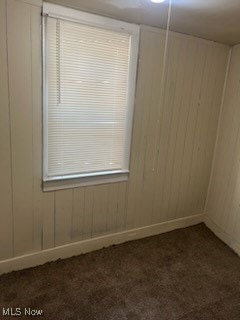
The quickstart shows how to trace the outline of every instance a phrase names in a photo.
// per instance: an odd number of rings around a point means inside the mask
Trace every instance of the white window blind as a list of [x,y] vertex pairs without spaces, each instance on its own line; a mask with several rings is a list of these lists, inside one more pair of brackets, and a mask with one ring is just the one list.
[[134,93],[135,74],[131,76],[131,72],[136,72],[131,64],[136,60],[136,52],[132,52],[133,44],[132,32],[122,28],[114,28],[106,23],[107,19],[99,17],[105,22],[95,24],[90,21],[86,23],[88,16],[96,20],[96,16],[84,14],[84,21],[73,19],[66,19],[61,16],[49,15],[45,16],[45,56],[46,98],[44,140],[45,179],[105,174],[128,171],[131,133],[133,101]]

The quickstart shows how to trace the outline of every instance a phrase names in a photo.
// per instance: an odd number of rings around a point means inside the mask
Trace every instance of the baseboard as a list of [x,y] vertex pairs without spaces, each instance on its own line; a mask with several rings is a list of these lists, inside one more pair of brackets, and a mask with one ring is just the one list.
[[112,234],[77,242],[53,248],[6,260],[0,262],[0,274],[6,273],[12,271],[33,267],[48,262],[66,258],[93,251],[116,244],[124,243],[125,242],[159,234],[186,227],[195,225],[199,223],[203,222],[203,214],[197,215],[179,219],[139,228],[117,233]]
[[217,225],[206,215],[204,217],[204,222],[207,227],[219,238],[231,248],[240,256],[240,243],[235,240],[232,236],[227,233],[221,228]]

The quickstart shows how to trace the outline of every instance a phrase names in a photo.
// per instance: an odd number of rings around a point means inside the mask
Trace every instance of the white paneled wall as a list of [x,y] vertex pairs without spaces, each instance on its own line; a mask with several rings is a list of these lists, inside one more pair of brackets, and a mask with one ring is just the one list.
[[207,217],[207,221],[211,227],[215,228],[218,233],[222,233],[223,238],[231,245],[230,242],[234,242],[239,246],[238,250],[240,254],[240,46],[237,46],[232,49],[229,72],[227,80],[226,92],[225,93],[222,113],[220,121],[219,133],[217,142],[215,158],[206,209]]
[[12,203],[12,184],[11,161],[12,156],[11,143],[10,112],[9,103],[9,97],[8,84],[9,86],[7,63],[8,65],[7,48],[7,36],[6,32],[7,28],[6,21],[6,1],[0,1],[0,174],[1,178],[0,183],[0,251],[0,259],[8,258],[13,255],[13,226]]
[[166,80],[163,103],[159,102],[159,84],[161,80],[161,66],[159,57],[163,54],[163,47],[164,41],[163,34],[155,29],[144,27],[141,34],[140,67],[138,85],[132,157],[131,178],[129,182],[127,226],[132,227],[141,226],[182,217],[194,214],[202,213],[205,199],[215,138],[216,127],[228,51],[226,48],[197,39],[180,35],[175,33],[170,33]]
[[155,28],[141,27],[140,55],[131,157],[130,177],[128,182],[42,193],[41,189],[42,155],[41,59],[41,8],[30,4],[34,1],[8,0],[0,0],[0,23],[0,79],[1,87],[0,130],[0,169],[1,173],[0,188],[0,260],[35,252],[81,240],[190,216],[203,212],[210,172],[217,127],[219,111],[229,48],[215,43],[170,32],[165,81],[162,100],[160,96],[165,33]]

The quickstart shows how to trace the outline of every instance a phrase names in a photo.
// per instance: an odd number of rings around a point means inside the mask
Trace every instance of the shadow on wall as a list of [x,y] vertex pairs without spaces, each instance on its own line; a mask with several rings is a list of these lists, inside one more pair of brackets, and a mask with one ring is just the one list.
[[167,0],[163,3],[159,4],[151,3],[150,0],[120,0],[90,0],[92,1],[82,0],[81,2],[74,0],[67,1],[65,0],[50,0],[49,2],[55,3],[78,9],[92,13],[99,14],[109,17],[122,20],[133,23],[140,24],[144,24],[159,28],[166,29],[168,12],[169,4],[169,0]]

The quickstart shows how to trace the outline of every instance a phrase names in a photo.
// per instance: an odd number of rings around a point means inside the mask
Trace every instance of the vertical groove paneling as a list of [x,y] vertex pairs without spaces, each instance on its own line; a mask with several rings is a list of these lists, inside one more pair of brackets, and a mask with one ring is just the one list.
[[9,76],[10,108],[11,120],[12,154],[13,198],[14,230],[14,251],[15,255],[19,255],[24,254],[33,250],[33,219],[33,153],[32,146],[33,148],[32,97],[31,50],[31,7],[25,3],[12,0],[7,0],[8,55],[9,67]]
[[[176,127],[176,135],[174,138],[174,155],[168,154],[169,146],[167,150],[166,161],[166,166],[164,170],[163,191],[163,195],[162,202],[163,200],[162,213],[164,222],[168,217],[171,219],[178,218],[180,211],[179,205],[180,193],[185,186],[182,184],[181,177],[181,168],[183,164],[184,144],[185,146],[186,131],[189,113],[189,101],[192,91],[192,81],[196,58],[196,43],[189,41],[183,42],[184,48],[182,50],[183,60],[179,62],[181,64],[184,71],[179,73],[181,74],[180,80],[176,85],[176,89],[179,94],[175,100],[175,104],[173,106],[173,111],[178,110],[177,117],[173,118],[170,127],[169,126],[170,134]],[[175,197],[175,207],[170,212],[169,207],[169,199],[170,189]],[[173,165],[169,167],[168,164],[171,164],[171,160]],[[171,188],[167,189],[168,184]],[[169,139],[167,144],[169,145]]]
[[[151,40],[151,41],[148,47],[152,45],[152,49],[148,54],[149,58],[148,65],[149,70],[145,73],[148,74],[147,84],[149,82],[149,96],[144,94],[145,96],[141,103],[143,103],[144,107],[148,112],[147,117],[142,120],[148,124],[144,128],[142,125],[141,130],[144,134],[144,149],[141,141],[138,147],[140,150],[138,161],[142,164],[138,169],[138,176],[143,178],[136,184],[139,186],[139,194],[134,212],[138,212],[138,220],[137,224],[141,226],[152,224],[152,216],[154,193],[154,182],[155,172],[154,168],[156,155],[156,135],[158,124],[156,120],[158,118],[159,110],[158,105],[160,108],[160,95],[161,93],[159,87],[162,80],[163,60],[165,41],[165,37],[159,37],[159,34],[151,32],[153,33],[146,34],[145,37]],[[152,61],[158,61],[159,57],[163,57],[161,63],[157,64],[152,64]],[[145,92],[146,85],[144,86],[143,93]]]
[[46,249],[54,247],[55,227],[55,210],[54,206],[55,206],[54,196],[54,192],[48,192],[43,195],[43,201],[42,208],[43,206],[42,221],[42,249]]
[[193,79],[194,87],[193,85],[192,92],[190,102],[191,108],[190,108],[188,117],[189,117],[188,125],[186,135],[184,158],[183,162],[185,169],[182,173],[183,182],[182,182],[185,186],[184,190],[181,191],[181,196],[182,206],[183,212],[187,213],[191,213],[191,199],[189,202],[189,193],[191,192],[190,185],[192,174],[193,157],[194,151],[195,140],[196,130],[200,105],[200,98],[202,89],[203,81],[203,74],[205,69],[206,59],[208,49],[206,45],[197,44],[197,53],[195,69],[195,73]]
[[85,189],[85,193],[84,204],[85,202],[84,208],[83,227],[83,239],[87,239],[91,237],[92,233],[93,219],[93,213],[94,195],[94,186],[90,186],[92,187],[86,187]]
[[[192,200],[193,208],[199,208],[200,203],[204,203],[203,202],[206,196],[206,192],[203,196],[202,192],[202,188],[204,188],[204,184],[203,184],[206,179],[209,180],[209,172],[210,168],[208,163],[210,159],[208,160],[207,167],[205,165],[207,157],[206,150],[206,145],[214,140],[215,136],[208,136],[209,125],[213,125],[215,128],[214,132],[216,132],[216,120],[214,123],[210,123],[210,119],[211,115],[216,107],[216,104],[213,99],[214,95],[206,94],[202,94],[200,103],[206,106],[204,110],[201,113],[200,111],[197,126],[197,134],[196,136],[198,140],[197,147],[195,150],[195,159],[196,159],[193,173],[192,177],[191,190],[193,190],[193,199],[195,199],[195,205]],[[208,93],[209,87],[213,92],[217,89],[216,85],[219,84],[217,76],[221,76],[219,73],[218,63],[215,58],[216,57],[215,53],[212,49],[207,56],[206,65],[205,71],[203,77],[203,84],[202,91]],[[216,115],[216,119],[218,117],[220,101],[218,98],[217,105],[218,111]],[[220,84],[220,91],[218,95],[220,97],[221,93],[223,89],[222,80]],[[196,184],[198,182],[198,188],[193,188]],[[204,168],[205,176],[202,175],[202,171]],[[211,149],[213,150],[215,144],[213,144]],[[212,160],[212,152],[210,149],[211,158]],[[224,69],[222,73],[222,79],[224,73]],[[205,190],[207,187],[205,185]]]
[[[155,195],[154,200],[154,222],[158,222],[164,219],[164,214],[162,208],[164,203],[163,198],[168,190],[168,197],[170,197],[172,187],[171,182],[174,169],[174,163],[176,148],[176,143],[180,110],[180,104],[182,93],[179,84],[184,70],[184,66],[183,62],[185,58],[184,44],[180,39],[173,39],[169,38],[169,56],[168,63],[171,67],[171,73],[168,75],[165,87],[162,116],[160,130],[158,160],[156,170],[156,175],[154,183],[154,191]],[[165,121],[167,112],[169,112],[170,126],[168,131],[167,121]],[[164,189],[164,182],[166,177],[170,183]],[[166,100],[167,96],[171,97],[171,101]],[[164,200],[167,200],[166,196]]]
[[[15,256],[98,236],[188,216],[203,212],[211,164],[223,83],[228,51],[226,47],[191,37],[170,33],[164,88],[160,89],[162,76],[165,32],[154,28],[141,27],[140,56],[131,156],[130,175],[128,182],[118,183],[43,193],[41,189],[42,173],[42,142],[41,77],[40,8],[21,1],[1,1],[1,24],[0,37],[1,41],[0,74],[2,107],[0,120],[1,124],[0,146],[4,156],[0,158],[1,182],[1,196],[5,200],[1,201],[0,248],[0,259],[11,257],[13,244]],[[226,206],[232,204],[230,191],[240,184],[240,179],[234,179],[240,163],[231,156],[219,151],[218,155],[233,165],[233,169],[227,168],[222,171],[226,179],[230,173],[233,179],[228,180],[229,192],[218,190],[222,197],[227,197]],[[237,123],[238,111],[234,104],[232,117],[225,112],[228,123],[234,122],[231,131],[232,142],[228,148],[229,153],[238,155],[237,145],[239,136]],[[234,200],[233,211],[237,218],[238,202]],[[213,193],[210,205],[212,209],[216,202]],[[235,96],[239,89],[232,79]],[[222,211],[222,221],[227,222],[224,212]],[[3,12],[7,2],[8,16]],[[8,101],[8,76],[9,78],[9,93],[10,101]],[[223,134],[222,139],[227,143],[227,138]],[[7,57],[9,62],[8,71],[6,67]],[[213,183],[217,183],[220,179],[214,178]],[[12,163],[12,186],[11,183],[11,161]],[[12,202],[14,220],[12,222]],[[223,169],[217,165],[217,170]],[[163,90],[163,97],[159,96]]]
[[94,197],[93,208],[92,229],[92,237],[100,236],[101,235],[107,232],[107,213],[108,193],[108,186],[106,185],[102,185],[100,186],[96,186],[94,189]]
[[0,104],[1,104],[0,111],[0,175],[1,179],[0,184],[0,252],[0,259],[6,259],[12,257],[13,251],[13,243],[12,199],[11,162],[11,142],[10,129],[9,106],[8,76],[7,66],[8,64],[7,53],[7,31],[6,0],[0,2],[0,95],[1,99]]
[[[156,222],[164,221],[168,220],[167,213],[167,207],[164,206],[171,190],[172,190],[174,196],[173,203],[176,208],[177,201],[178,181],[176,178],[179,172],[178,168],[179,164],[179,159],[177,156],[181,149],[179,131],[181,128],[181,116],[183,108],[183,98],[185,94],[182,87],[185,78],[186,70],[186,66],[188,55],[188,48],[184,40],[179,40],[170,37],[169,44],[175,41],[179,42],[177,49],[169,53],[170,59],[168,62],[169,66],[168,68],[169,72],[166,79],[164,101],[163,99],[162,106],[163,110],[162,114],[158,146],[159,150],[155,182],[155,205],[154,209],[158,218]],[[169,188],[165,181],[168,181],[168,173],[173,183]],[[171,146],[173,149],[172,153],[169,153]],[[170,171],[168,171],[168,165],[170,165]],[[171,212],[175,212],[175,208],[173,208]],[[173,136],[174,141],[172,144],[171,142]],[[176,66],[173,70],[172,67],[175,64]]]
[[[220,52],[213,52],[213,62],[215,65],[215,71],[209,76],[209,80],[211,80],[214,85],[214,89],[215,95],[208,95],[208,99],[206,103],[208,103],[210,111],[208,118],[205,125],[206,125],[203,131],[204,135],[203,140],[202,165],[198,169],[198,175],[200,182],[199,203],[202,203],[206,197],[204,190],[208,189],[211,167],[210,169],[209,164],[213,157],[214,148],[216,141],[216,137],[217,125],[216,120],[219,116],[219,98],[222,94],[223,88],[222,84],[223,72],[223,68],[217,68],[219,62],[217,58],[219,53]],[[202,170],[207,173],[203,177],[201,174]],[[225,59],[226,58],[222,57],[222,64],[225,64]]]
[[118,190],[119,184],[113,183],[115,184],[109,184],[108,189],[108,199],[107,218],[107,229],[108,233],[110,233],[116,231],[117,227],[117,222],[118,204]]
[[[189,61],[192,61],[192,67],[188,69],[188,73],[186,73],[185,84],[183,90],[185,94],[183,101],[183,111],[185,108],[185,122],[183,117],[182,122],[184,122],[180,125],[182,133],[181,151],[179,171],[179,175],[178,178],[171,176],[171,186],[173,187],[176,180],[178,183],[178,188],[175,196],[174,188],[171,188],[170,198],[168,202],[169,208],[167,215],[173,218],[179,218],[183,216],[187,216],[190,212],[186,210],[184,203],[188,191],[189,167],[191,164],[191,151],[193,147],[192,139],[194,135],[195,126],[194,125],[196,117],[196,103],[194,103],[193,99],[199,86],[198,78],[201,78],[201,69],[198,69],[200,63],[202,69],[204,64],[204,56],[198,53],[203,51],[204,46],[201,46],[197,43],[190,41],[188,45],[189,47]],[[174,207],[171,205],[175,202],[172,201],[172,197],[177,199],[176,203]],[[175,152],[174,154],[174,162],[178,161]],[[187,198],[188,202],[189,200],[188,196]],[[177,132],[177,136],[179,135]]]
[[[155,120],[157,112],[156,106],[159,102],[159,93],[160,89],[158,90],[162,75],[162,68],[165,40],[165,33],[160,33],[150,32],[145,29],[141,30],[140,49],[139,75],[138,77],[136,101],[135,109],[134,126],[132,141],[132,145],[130,171],[129,186],[127,209],[127,217],[126,226],[130,229],[134,227],[134,223],[136,212],[138,212],[139,222],[141,224],[144,217],[139,211],[141,208],[141,194],[143,179],[149,180],[149,175],[155,175],[149,172],[147,175],[142,172],[144,168],[144,156],[147,155],[147,143],[153,144],[153,148],[155,148],[155,137],[150,141],[147,140],[147,132],[149,124],[147,120],[150,114],[155,112]],[[152,153],[152,159],[149,159],[149,164],[152,169],[155,155]],[[156,89],[155,96],[155,101],[152,100],[151,92],[154,87]],[[156,125],[154,121],[150,125],[154,131],[154,135],[156,131]],[[146,213],[147,219],[151,218],[151,212],[148,207],[148,212]],[[154,47],[154,53],[149,48]],[[152,61],[158,61],[157,66]]]
[[[149,75],[147,72],[149,57],[147,49],[150,44],[150,40],[145,36],[146,32],[143,30],[141,30],[140,37],[139,62],[139,66],[137,83],[136,92],[136,102],[134,112],[133,134],[132,138],[131,153],[130,174],[129,179],[129,190],[127,212],[127,228],[132,229],[134,222],[135,207],[137,202],[137,194],[136,189],[138,188],[137,183],[137,178],[139,161],[140,147],[141,137],[141,133],[143,129],[144,109],[144,89],[149,81]],[[162,61],[162,55],[159,60]]]
[[65,244],[70,243],[72,238],[72,224],[73,202],[73,190],[69,189],[70,190],[63,190],[56,192],[55,193],[55,245],[57,246]]
[[78,241],[82,240],[83,236],[83,220],[84,216],[85,198],[85,189],[83,188],[77,188],[73,190],[73,208],[72,227],[72,241]]
[[123,182],[118,184],[118,195],[117,210],[116,229],[119,232],[124,230],[126,226],[126,216],[127,212],[126,210],[127,192],[127,183]]
[[238,242],[240,243],[240,119],[240,61],[240,47],[238,46],[233,49],[232,54],[223,107],[222,115],[220,121],[219,134],[216,149],[215,161],[213,165],[213,172],[209,190],[208,201],[206,205],[206,212],[208,216],[214,223]]

